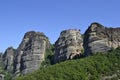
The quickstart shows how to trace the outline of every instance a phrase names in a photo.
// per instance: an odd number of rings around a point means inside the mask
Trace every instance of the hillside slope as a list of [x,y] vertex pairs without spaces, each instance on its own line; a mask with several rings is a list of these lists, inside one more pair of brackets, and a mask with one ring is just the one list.
[[56,64],[57,65],[50,66],[46,68],[43,68],[39,70],[25,76],[18,77],[16,80],[116,80],[120,79],[120,47],[115,50],[110,51],[112,52],[105,53],[101,53],[95,54],[85,58],[74,60],[70,60]]

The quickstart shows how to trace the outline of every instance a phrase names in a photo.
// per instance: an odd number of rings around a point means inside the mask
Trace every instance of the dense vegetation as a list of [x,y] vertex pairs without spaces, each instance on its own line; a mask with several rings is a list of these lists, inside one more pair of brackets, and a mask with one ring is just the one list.
[[115,50],[113,50],[107,53],[98,53],[85,58],[74,60],[70,60],[53,65],[46,68],[41,68],[41,69],[34,72],[25,76],[22,76],[16,79],[17,80],[101,80],[99,79],[104,80],[102,79],[111,80],[116,80],[120,79],[120,47]]
[[54,45],[52,43],[50,46],[50,49],[47,49],[45,55],[45,62],[44,60],[41,64],[41,68],[44,68],[49,66],[54,63],[53,62],[54,50]]

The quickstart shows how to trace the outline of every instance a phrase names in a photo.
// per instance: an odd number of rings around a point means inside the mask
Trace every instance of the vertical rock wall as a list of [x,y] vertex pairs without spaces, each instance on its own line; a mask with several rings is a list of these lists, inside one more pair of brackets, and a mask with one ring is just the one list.
[[4,75],[2,74],[0,74],[0,80],[4,80]]
[[3,61],[5,69],[6,70],[11,73],[13,73],[13,69],[14,65],[13,66],[14,58],[15,51],[12,47],[8,47],[10,48],[7,48],[3,56]]
[[92,53],[101,52],[106,52],[110,50],[112,49],[110,48],[118,48],[116,47],[120,46],[120,28],[109,28],[105,27],[102,25],[98,23],[92,23],[86,31],[84,35],[84,44],[85,54],[88,55]]
[[20,45],[17,50],[17,56],[16,54],[14,62],[15,64],[15,74],[17,74],[21,72],[23,75],[31,72],[40,68],[41,62],[44,61],[46,49],[50,47],[50,43],[47,37],[42,33],[38,32],[30,31],[31,32],[27,32],[24,37]]
[[[84,34],[84,40],[80,33],[80,30],[75,29],[71,29],[62,31],[58,39],[55,43],[55,53],[53,58],[52,59],[54,63],[56,63],[67,60],[68,59],[72,59],[76,58],[81,57],[81,56],[84,50],[85,55],[87,55],[98,52],[106,52],[112,49],[113,48],[118,48],[116,47],[120,46],[120,28],[108,28],[98,23],[92,23],[88,28]],[[5,69],[6,70],[11,73],[15,74],[15,76],[19,76],[20,74],[24,75],[40,68],[41,64],[45,59],[45,54],[47,49],[50,49],[50,43],[48,39],[44,34],[40,32],[31,31],[26,33],[22,41],[19,46],[16,50],[11,47],[10,47],[5,51],[4,55],[2,54],[0,54],[0,61],[4,63]],[[84,49],[83,47],[84,45]]]
[[78,57],[82,54],[81,50],[83,50],[83,40],[81,36],[80,31],[75,29],[69,29],[71,30],[66,30],[62,31],[59,38],[56,42],[55,44],[55,48],[54,63],[55,63],[69,59],[74,59],[72,58]]

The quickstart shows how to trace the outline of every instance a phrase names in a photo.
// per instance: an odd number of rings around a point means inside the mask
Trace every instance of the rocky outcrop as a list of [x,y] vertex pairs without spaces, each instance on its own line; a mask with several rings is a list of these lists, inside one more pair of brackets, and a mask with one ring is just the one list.
[[2,59],[3,53],[0,53],[0,62]]
[[84,35],[84,44],[85,54],[88,55],[92,53],[101,52],[106,52],[110,50],[112,49],[110,48],[118,48],[116,47],[120,46],[120,28],[109,28],[105,27],[102,25],[98,23],[92,23],[87,30]]
[[13,67],[14,67],[13,63],[15,50],[14,51],[13,47],[8,47],[10,48],[7,48],[3,56],[3,62],[5,67],[3,68],[6,70],[11,73],[13,73]]
[[[92,53],[101,52],[106,52],[112,49],[113,48],[118,48],[116,47],[120,46],[120,28],[108,28],[98,23],[92,23],[86,31],[84,35],[84,39],[83,41],[83,36],[80,34],[80,30],[74,29],[65,30],[61,32],[60,36],[56,42],[55,43],[55,52],[54,57],[48,56],[51,61],[51,63],[56,63],[67,60],[68,59],[72,59],[77,58],[83,56],[82,54],[84,50],[85,55],[88,55]],[[45,59],[45,55],[48,55],[51,52],[48,50],[52,49],[50,47],[50,43],[48,39],[49,38],[45,36],[44,33],[32,31],[26,33],[22,41],[17,49],[12,49],[14,48],[10,47],[5,51],[4,55],[2,54],[0,54],[0,62],[3,63],[4,63],[5,69],[6,70],[11,73],[15,74],[15,76],[19,76],[20,74],[24,75],[40,68],[41,64]],[[47,53],[49,53],[48,54],[44,54]],[[0,64],[0,65],[4,66],[1,64]],[[47,65],[47,60],[46,63]],[[83,47],[84,45],[84,49]],[[13,74],[12,76],[14,76]],[[47,52],[46,51],[47,49]]]
[[47,37],[42,33],[38,32],[30,31],[31,32],[27,32],[24,37],[22,41],[17,50],[17,54],[15,56],[15,61],[14,59],[15,66],[15,70],[14,70],[16,75],[19,75],[20,71],[22,73],[20,74],[24,74],[23,75],[31,72],[40,68],[41,62],[44,61],[46,49],[50,48],[50,43]]
[[3,70],[3,57],[2,59],[3,53],[0,53],[0,74]]
[[69,59],[72,59],[81,55],[82,54],[81,50],[83,50],[83,40],[80,33],[80,30],[72,29],[68,30],[66,30],[62,31],[59,38],[56,42],[55,44],[55,48],[54,63],[55,63]]
[[2,74],[0,74],[0,80],[4,80],[4,75]]

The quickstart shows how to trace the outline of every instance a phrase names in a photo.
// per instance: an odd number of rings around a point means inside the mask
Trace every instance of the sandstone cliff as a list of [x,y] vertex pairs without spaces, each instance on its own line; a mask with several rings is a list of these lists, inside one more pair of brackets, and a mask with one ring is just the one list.
[[3,53],[0,53],[0,62],[2,59]]
[[10,48],[7,48],[3,56],[4,69],[11,73],[13,73],[13,69],[14,65],[13,66],[14,59],[15,49],[14,51],[13,47],[8,47]]
[[[71,29],[62,31],[58,39],[55,43],[55,53],[53,58],[53,53],[49,56],[49,60],[44,62],[46,63],[47,65],[50,59],[53,63],[56,63],[67,60],[68,59],[72,59],[76,58],[81,57],[81,56],[84,50],[85,55],[88,55],[92,53],[101,52],[106,52],[112,49],[113,48],[118,48],[116,47],[120,46],[120,28],[108,28],[98,23],[92,23],[88,28],[84,34],[84,40],[83,37],[80,33],[80,30],[75,29]],[[40,68],[41,64],[45,59],[45,55],[47,55],[51,54],[50,42],[49,41],[48,37],[45,36],[44,33],[32,31],[30,31],[26,33],[22,41],[17,49],[12,49],[14,48],[10,47],[5,51],[4,55],[2,54],[0,54],[0,61],[3,62],[4,62],[5,70],[6,70],[11,73],[15,74],[15,76],[19,76],[20,74],[24,75]]]
[[2,74],[0,74],[0,80],[4,80],[4,75]]
[[110,48],[118,48],[116,47],[120,46],[120,28],[109,28],[105,27],[102,25],[98,23],[92,23],[86,31],[84,35],[84,44],[85,54],[88,55],[92,53],[101,52],[106,52],[110,50],[112,49]]
[[30,31],[31,32],[27,32],[24,37],[22,41],[17,50],[17,54],[15,56],[14,65],[15,63],[15,68],[14,70],[16,75],[19,75],[20,71],[22,75],[23,73],[23,75],[31,72],[40,68],[40,65],[42,61],[44,61],[46,49],[49,48],[50,48],[50,43],[47,37],[42,33],[38,32]]
[[2,56],[3,58],[3,53],[0,53],[0,74],[2,72],[3,68],[3,59]]
[[54,63],[55,63],[69,59],[74,59],[72,58],[78,57],[82,54],[81,50],[83,50],[83,40],[81,36],[80,31],[75,29],[69,29],[71,30],[66,30],[62,31],[59,38],[58,39],[55,44],[55,48]]
[[0,53],[0,80],[4,80],[4,78],[3,71],[4,73],[3,66],[3,53]]

